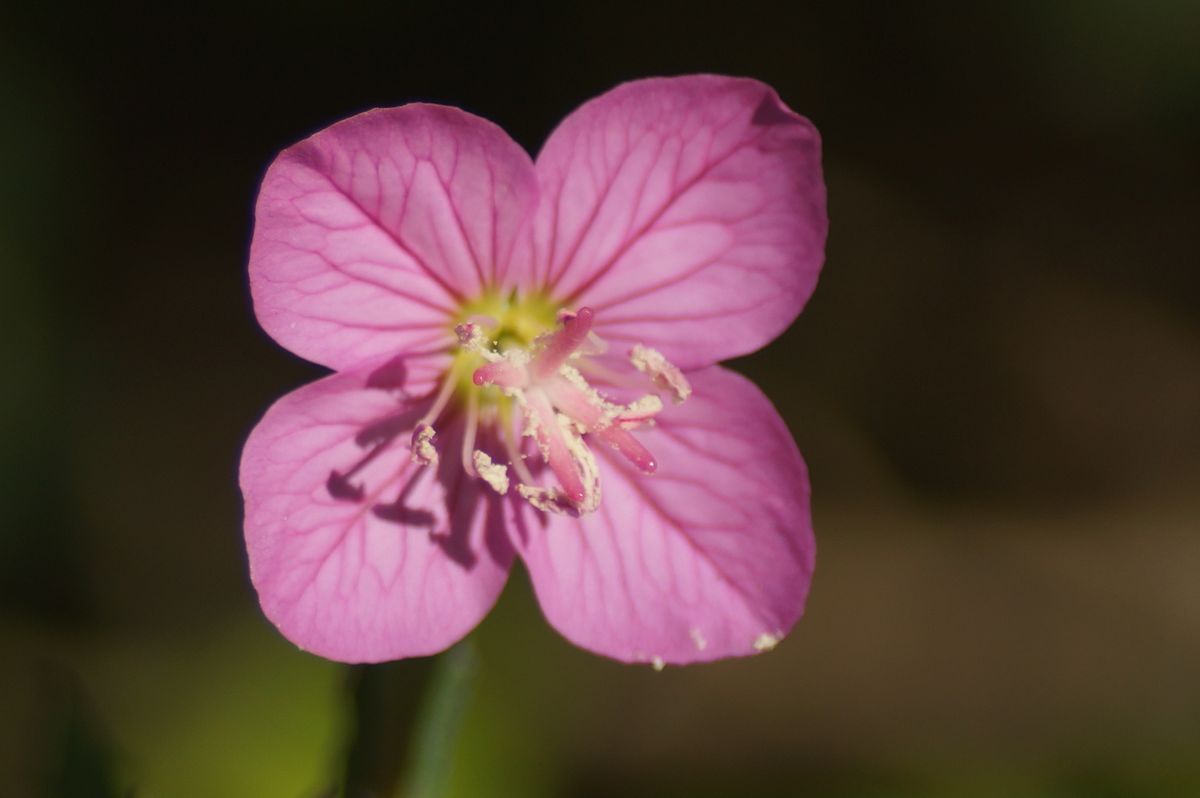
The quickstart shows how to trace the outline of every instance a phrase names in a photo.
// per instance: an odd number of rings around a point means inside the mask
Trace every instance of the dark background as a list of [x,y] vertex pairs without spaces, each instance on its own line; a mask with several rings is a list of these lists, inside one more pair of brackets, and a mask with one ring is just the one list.
[[224,12],[107,12],[25,4],[0,13],[0,795],[313,796],[335,780],[351,714],[344,669],[293,650],[260,616],[246,576],[235,468],[243,436],[272,399],[323,372],[276,347],[255,324],[244,283],[256,182],[278,149],[365,108],[422,100],[454,104],[498,122],[532,152],[572,107],[628,78],[706,70],[759,77],[824,134],[831,223],[827,268],[806,313],[778,342],[733,365],[758,380],[786,417],[812,469],[819,564],[807,616],[780,649],[766,657],[655,674],[575,651],[544,625],[521,573],[475,636],[481,671],[454,757],[453,795],[1192,796],[1200,793],[1200,285],[1196,227],[1200,212],[1200,5],[1183,0],[962,3],[464,5],[248,2]]

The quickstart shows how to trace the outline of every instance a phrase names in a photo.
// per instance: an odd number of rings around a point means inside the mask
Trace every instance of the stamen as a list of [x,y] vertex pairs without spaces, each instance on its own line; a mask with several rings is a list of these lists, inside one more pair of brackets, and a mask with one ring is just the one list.
[[564,374],[567,378],[548,381],[544,387],[551,401],[555,407],[586,428],[592,428],[606,423],[606,410],[615,414],[619,408],[608,403],[581,378],[577,381]]
[[649,394],[636,400],[628,405],[616,416],[615,421],[627,429],[635,429],[643,423],[653,423],[653,418],[664,409],[662,401],[657,395]]
[[416,424],[418,428],[424,425],[432,425],[437,419],[445,408],[456,386],[457,382],[451,369],[444,379],[430,408]]
[[[465,402],[466,421],[460,458],[467,475],[480,478],[503,496],[511,485],[509,468],[518,493],[540,511],[578,515],[596,510],[600,499],[599,470],[587,436],[603,442],[647,475],[654,473],[659,465],[652,454],[630,431],[649,423],[663,410],[663,400],[651,392],[627,404],[614,402],[590,384],[586,375],[600,380],[601,384],[630,388],[644,387],[644,382],[632,380],[603,363],[592,362],[590,356],[604,353],[608,345],[594,333],[595,312],[586,306],[575,312],[560,310],[558,328],[535,339],[530,347],[514,345],[528,336],[495,332],[500,323],[490,318],[472,317],[455,328],[461,351],[474,356],[464,362],[476,365],[470,382],[479,388],[494,386],[508,399],[469,388]],[[639,344],[629,353],[633,365],[679,404],[692,392],[684,374],[657,351]],[[437,462],[433,423],[443,410],[456,384],[461,385],[462,370],[451,370],[458,380],[447,378],[413,435],[414,460],[423,463]],[[538,484],[522,453],[521,435],[533,438],[553,478],[551,484]],[[509,460],[507,465],[493,461],[490,455],[475,447],[481,424],[493,428],[500,423],[499,441]],[[519,407],[524,427],[519,429],[509,409]],[[497,351],[502,340],[508,349]]]
[[645,386],[644,380],[638,379],[628,374],[619,372],[600,362],[585,359],[581,359],[572,365],[584,375],[612,386],[633,390],[643,390]]
[[469,395],[464,434],[461,452],[461,459],[464,470],[472,479],[477,476],[473,463],[471,453],[474,449],[477,434],[479,415],[479,397],[477,392],[471,391]]
[[413,462],[422,466],[432,466],[438,463],[438,452],[433,443],[435,436],[435,430],[431,425],[422,422],[417,425],[413,431],[411,444]]
[[591,431],[607,426],[615,422],[632,429],[649,420],[663,409],[662,401],[657,395],[648,394],[625,406],[618,405],[608,401],[597,391],[589,385],[575,369],[565,366],[560,371],[561,379],[549,381],[545,387],[555,406]]
[[657,470],[657,463],[652,454],[630,432],[618,425],[612,425],[593,432],[596,437],[612,447],[640,469],[643,473],[652,474]]
[[594,314],[591,308],[583,307],[574,316],[563,321],[562,328],[546,337],[544,347],[533,360],[532,367],[534,380],[542,379],[555,373],[578,348],[586,341],[591,330]]
[[455,333],[463,349],[470,351],[478,351],[487,346],[487,337],[482,328],[480,323],[471,321],[455,326]]
[[566,496],[573,502],[582,503],[586,496],[583,480],[557,416],[544,392],[538,388],[528,392],[526,398],[532,430],[542,450],[543,456],[549,466],[554,473]]
[[692,389],[682,371],[672,364],[659,351],[636,343],[630,353],[630,360],[637,369],[648,376],[656,386],[671,393],[674,404],[681,404],[691,395]]
[[578,508],[568,500],[566,496],[557,488],[549,488],[537,487],[525,484],[518,484],[517,489],[518,493],[534,507],[546,513],[563,514],[578,516],[580,513]]
[[468,322],[455,326],[455,332],[459,340],[462,350],[480,355],[486,362],[496,362],[503,359],[502,355],[492,349],[492,341],[481,323]]
[[509,487],[509,480],[506,467],[502,464],[494,463],[489,455],[480,450],[474,450],[473,456],[474,469],[482,479],[500,495],[505,495]]
[[535,481],[533,475],[524,461],[524,457],[519,450],[515,434],[511,423],[505,423],[502,437],[508,458],[520,481],[525,484],[531,484]]

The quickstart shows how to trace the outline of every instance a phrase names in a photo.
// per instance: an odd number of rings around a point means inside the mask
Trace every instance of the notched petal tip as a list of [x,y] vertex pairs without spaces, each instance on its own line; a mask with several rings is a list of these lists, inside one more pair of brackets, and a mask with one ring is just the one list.
[[761,126],[767,126],[793,124],[808,124],[806,120],[787,107],[773,90],[768,90],[755,110],[751,118],[753,124]]
[[661,350],[681,367],[696,368],[754,351],[780,334],[801,310],[815,286],[823,260],[826,218],[819,138],[810,122],[789,109],[773,89],[758,80],[712,75],[690,75],[628,82],[578,108],[549,137],[536,162],[544,197],[556,199],[539,204],[533,229],[541,262],[537,268],[554,291],[601,311],[600,334],[612,340],[641,341]]

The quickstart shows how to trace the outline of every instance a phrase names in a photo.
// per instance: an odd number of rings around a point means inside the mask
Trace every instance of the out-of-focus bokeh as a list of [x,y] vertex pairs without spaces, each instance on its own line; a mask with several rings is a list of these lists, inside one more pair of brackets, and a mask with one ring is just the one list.
[[822,283],[799,323],[764,351],[734,364],[765,388],[789,422],[812,470],[820,558],[806,618],[770,656],[662,672],[620,665],[576,651],[545,626],[519,569],[496,610],[474,635],[479,675],[452,758],[454,796],[1200,796],[1200,489],[1200,5],[1183,0],[885,4],[548,4],[533,8],[404,2],[272,5],[250,0],[231,12],[150,10],[118,15],[28,2],[0,13],[0,321],[0,796],[317,796],[337,781],[352,719],[347,669],[295,651],[260,615],[246,576],[235,469],[243,436],[274,397],[323,373],[276,347],[253,321],[244,274],[256,181],[279,148],[365,108],[425,100],[455,104],[498,122],[532,152],[572,107],[630,77],[705,71],[757,76],[819,125],[825,140],[832,226]]

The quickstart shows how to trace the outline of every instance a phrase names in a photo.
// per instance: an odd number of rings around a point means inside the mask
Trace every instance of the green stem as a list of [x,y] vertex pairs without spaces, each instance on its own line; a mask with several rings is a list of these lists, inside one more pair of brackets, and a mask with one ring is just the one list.
[[441,798],[446,794],[455,742],[461,729],[477,669],[477,657],[471,641],[464,641],[441,656],[420,715],[410,756],[403,794],[406,798]]
[[349,687],[353,702],[353,714],[342,782],[344,798],[388,798],[395,795],[401,774],[401,768],[411,744],[421,696],[431,679],[433,668],[433,659],[424,658],[371,665],[353,666],[349,671]]
[[464,642],[439,657],[406,660],[376,665],[356,666],[349,672],[354,704],[354,722],[345,762],[343,781],[345,798],[437,798],[443,794],[448,781],[450,758],[468,700],[476,659],[470,643]]

